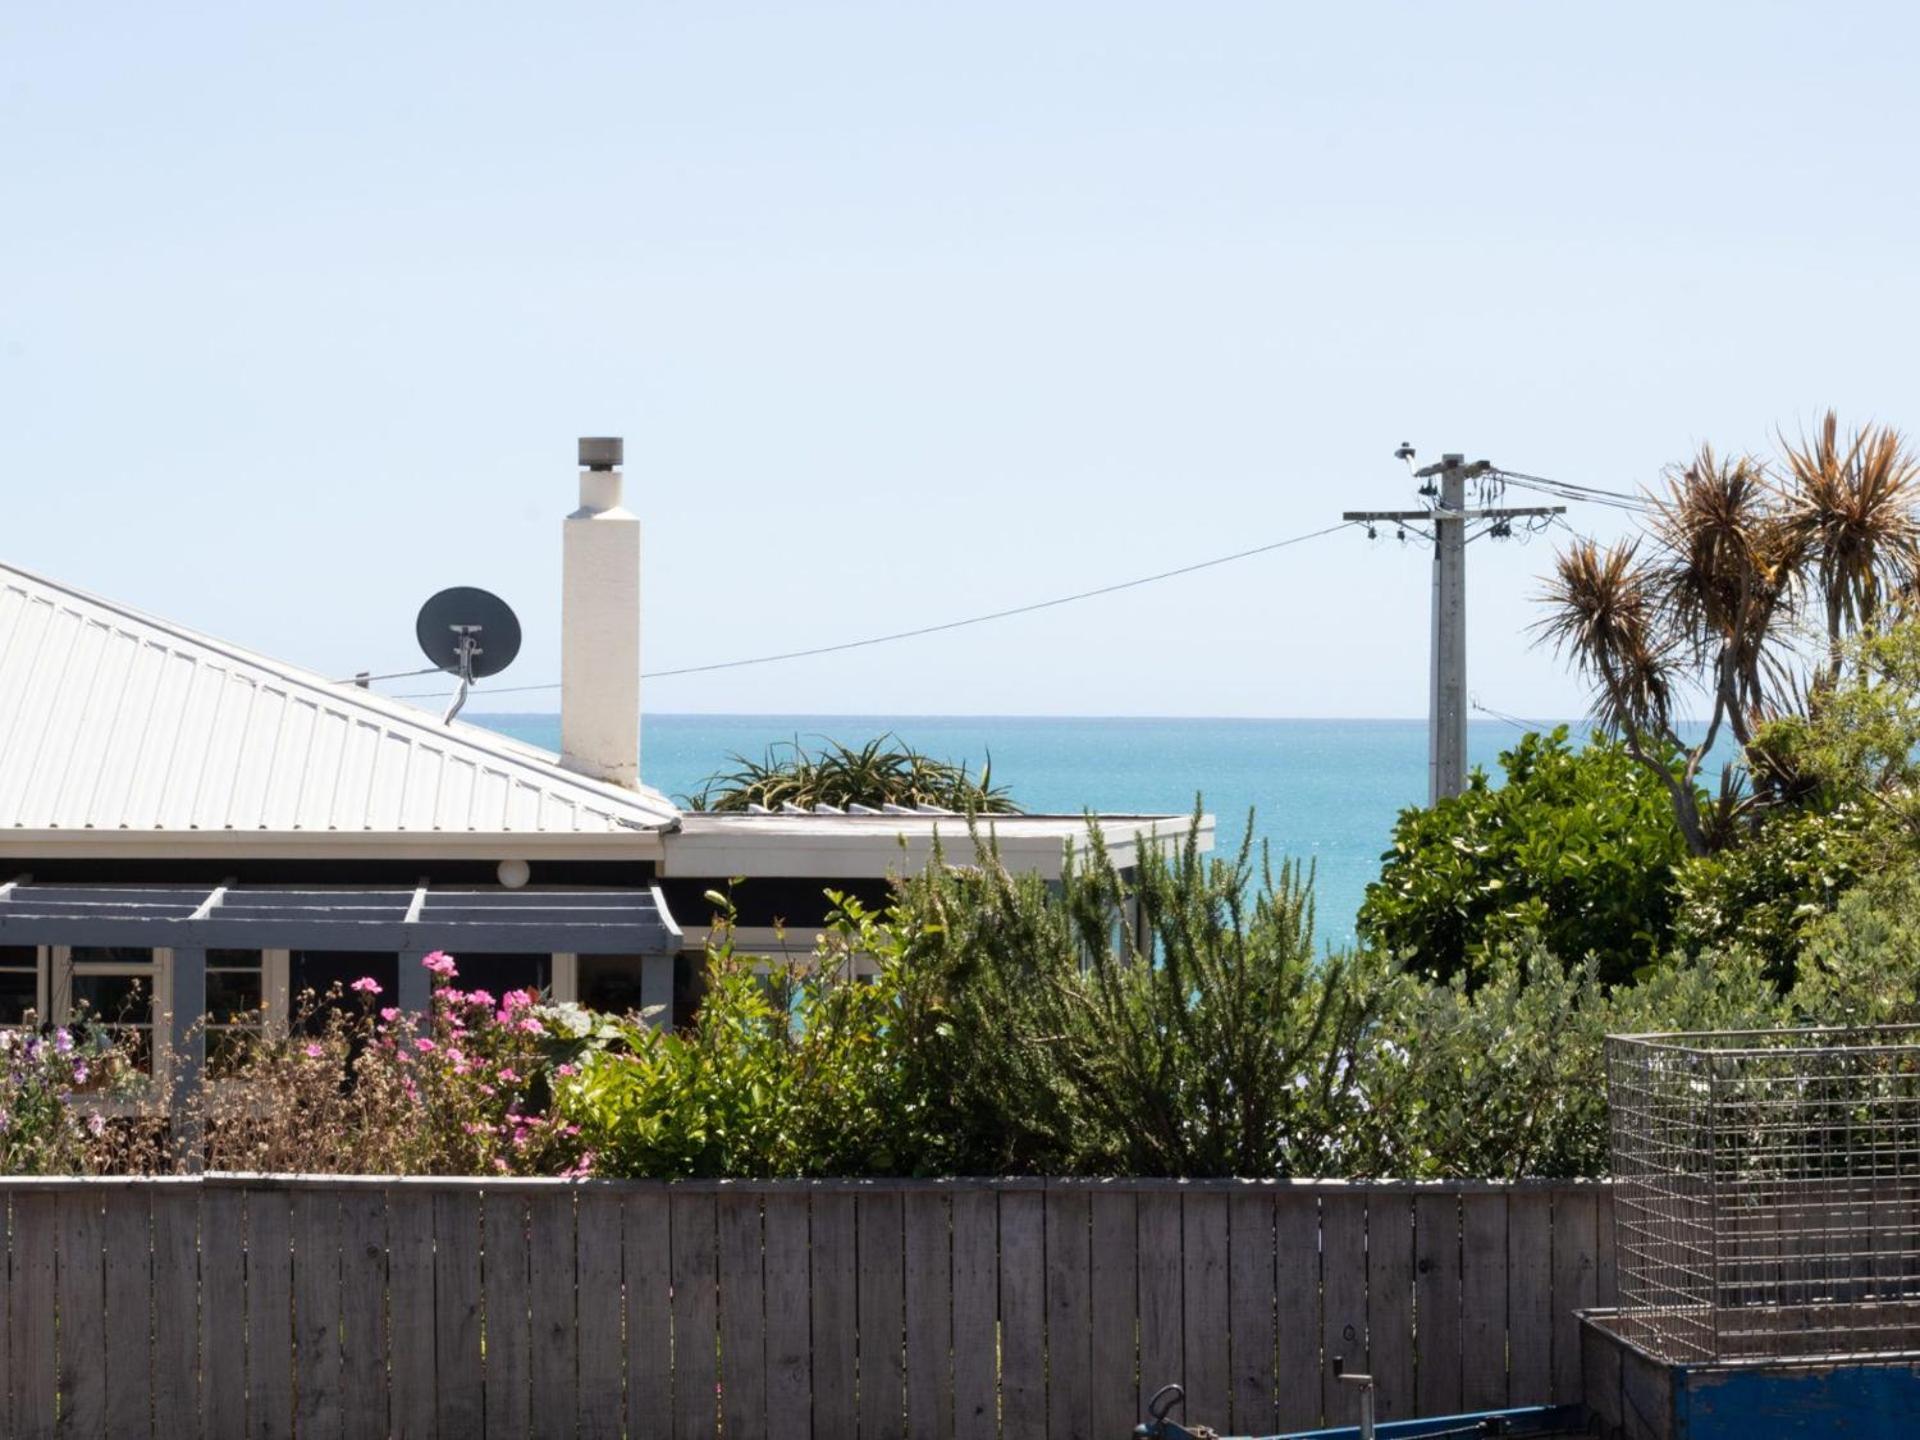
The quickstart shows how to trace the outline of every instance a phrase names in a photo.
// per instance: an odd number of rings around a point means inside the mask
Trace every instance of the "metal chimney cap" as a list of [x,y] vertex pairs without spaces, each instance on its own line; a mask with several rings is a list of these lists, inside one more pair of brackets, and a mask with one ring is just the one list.
[[581,437],[578,441],[578,451],[579,465],[585,469],[600,471],[610,470],[623,465],[623,439],[619,437]]

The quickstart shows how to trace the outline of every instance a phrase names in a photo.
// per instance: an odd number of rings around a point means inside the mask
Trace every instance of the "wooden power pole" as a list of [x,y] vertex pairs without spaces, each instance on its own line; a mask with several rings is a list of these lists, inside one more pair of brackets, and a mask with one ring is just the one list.
[[[1434,550],[1431,629],[1429,805],[1463,792],[1466,782],[1466,645],[1465,641],[1467,525],[1480,519],[1493,522],[1492,534],[1504,534],[1507,521],[1565,513],[1562,506],[1467,509],[1466,481],[1493,472],[1494,467],[1485,459],[1468,464],[1460,454],[1446,454],[1439,463],[1415,471],[1415,477],[1428,482],[1422,491],[1435,497],[1427,508],[1401,511],[1354,511],[1343,514],[1345,520],[1365,523],[1432,524]],[[1412,451],[1403,445],[1401,455],[1410,458]]]

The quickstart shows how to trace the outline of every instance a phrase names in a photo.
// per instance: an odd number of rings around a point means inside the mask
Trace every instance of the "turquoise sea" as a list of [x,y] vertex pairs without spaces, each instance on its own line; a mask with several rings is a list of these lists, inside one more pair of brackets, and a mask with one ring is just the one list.
[[[1375,877],[1396,816],[1404,806],[1424,803],[1428,778],[1425,720],[1377,720],[791,716],[648,714],[643,725],[642,774],[646,783],[674,797],[693,792],[735,752],[759,757],[770,741],[824,736],[855,743],[891,731],[915,748],[975,767],[990,754],[995,776],[1027,811],[1078,813],[1084,809],[1186,813],[1199,795],[1218,821],[1220,849],[1237,845],[1251,813],[1256,840],[1314,865],[1320,935],[1331,944],[1348,938],[1367,883]],[[558,715],[502,714],[467,718],[544,747],[558,748]],[[1522,733],[1510,722],[1477,719],[1469,727],[1470,761],[1495,772],[1497,755]]]

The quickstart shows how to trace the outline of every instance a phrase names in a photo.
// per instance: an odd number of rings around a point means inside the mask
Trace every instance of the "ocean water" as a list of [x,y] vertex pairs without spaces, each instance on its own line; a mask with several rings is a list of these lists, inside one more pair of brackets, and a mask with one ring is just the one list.
[[[1027,811],[1190,812],[1199,796],[1218,822],[1218,850],[1237,846],[1251,818],[1255,842],[1314,866],[1319,934],[1334,945],[1351,937],[1356,914],[1401,808],[1424,803],[1427,783],[1427,730],[1425,720],[1378,720],[789,716],[647,714],[643,722],[642,775],[647,784],[677,798],[694,792],[735,753],[759,757],[771,741],[828,737],[854,744],[889,731],[919,750],[977,768],[990,754],[995,777]],[[549,749],[559,747],[557,714],[469,715],[470,720]],[[1478,719],[1469,724],[1469,761],[1497,774],[1497,756],[1522,733],[1510,722]]]

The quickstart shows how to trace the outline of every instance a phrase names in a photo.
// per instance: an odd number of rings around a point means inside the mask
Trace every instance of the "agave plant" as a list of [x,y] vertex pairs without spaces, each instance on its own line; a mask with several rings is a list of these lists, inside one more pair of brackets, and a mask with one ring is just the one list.
[[730,754],[731,769],[709,777],[699,792],[683,799],[691,811],[743,812],[752,804],[774,809],[790,804],[806,810],[822,804],[842,809],[851,803],[876,808],[886,805],[930,805],[965,813],[1019,813],[1006,788],[993,783],[990,755],[976,777],[964,763],[956,764],[917,752],[889,732],[857,746],[822,738],[818,750],[810,750],[797,739],[770,745],[760,760]]
[[[1706,853],[1732,834],[1732,820],[1759,800],[1776,799],[1793,785],[1758,738],[1767,721],[1816,707],[1839,680],[1848,636],[1873,629],[1887,610],[1920,594],[1920,461],[1897,430],[1872,425],[1841,441],[1837,417],[1829,411],[1814,439],[1785,444],[1779,469],[1752,455],[1720,456],[1710,446],[1664,473],[1642,538],[1608,548],[1582,539],[1559,555],[1542,597],[1549,610],[1535,630],[1593,684],[1595,716],[1668,784],[1682,831],[1695,853]],[[1723,769],[1716,809],[1705,810],[1696,778],[1725,728],[1740,745],[1741,762]],[[1706,729],[1695,745],[1682,744],[1675,718],[1680,696],[1697,694],[1708,714]],[[1801,620],[1810,611],[1822,617],[1822,643],[1810,654]]]

